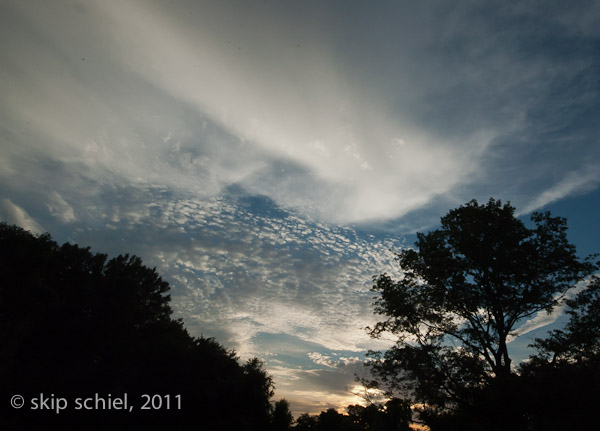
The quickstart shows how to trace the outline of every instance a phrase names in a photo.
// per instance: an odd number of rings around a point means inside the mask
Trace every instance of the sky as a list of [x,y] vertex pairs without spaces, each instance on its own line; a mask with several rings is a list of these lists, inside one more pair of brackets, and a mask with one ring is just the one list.
[[[324,1],[143,1],[7,0],[0,2],[0,218],[38,233],[49,231],[59,243],[70,241],[111,255],[135,253],[170,282],[173,308],[193,336],[213,337],[245,359],[258,355],[274,379],[277,399],[285,397],[296,415],[361,402],[361,389],[353,378],[367,375],[362,363],[367,349],[386,349],[394,339],[371,340],[364,328],[379,320],[373,312],[372,277],[380,273],[399,274],[393,253],[413,244],[416,233],[435,229],[442,215],[472,199],[510,201],[524,221],[538,209],[568,218],[570,238],[582,256],[600,251],[600,97],[600,3],[593,1]],[[516,357],[526,358],[528,342],[564,321],[559,313],[531,318],[510,345]]]

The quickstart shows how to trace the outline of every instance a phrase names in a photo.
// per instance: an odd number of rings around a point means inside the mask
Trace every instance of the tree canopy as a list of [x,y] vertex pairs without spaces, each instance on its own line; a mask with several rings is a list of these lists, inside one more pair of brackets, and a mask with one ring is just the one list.
[[[60,246],[47,234],[36,236],[18,227],[0,223],[0,385],[2,393],[0,424],[1,429],[35,429],[53,423],[65,429],[107,429],[111,427],[142,426],[180,428],[185,424],[196,423],[203,428],[218,430],[265,430],[270,426],[273,383],[260,359],[254,358],[241,365],[234,352],[223,347],[215,339],[190,337],[181,320],[173,318],[168,294],[170,287],[154,269],[144,266],[139,256],[121,255],[111,259],[105,254],[93,254],[90,249],[67,243]],[[103,397],[128,395],[129,402],[137,407],[133,412],[115,411],[73,411],[74,398],[92,396],[96,393]],[[42,394],[69,399],[71,409],[62,412],[31,410],[28,403],[23,409],[10,409],[9,403],[12,396],[19,393],[27,402]],[[163,409],[140,411],[144,394],[162,396]],[[167,394],[170,398],[171,410],[164,409]],[[176,408],[176,395],[181,395],[181,408]]]
[[576,297],[564,301],[567,307],[566,314],[570,317],[564,328],[551,331],[548,337],[544,339],[536,338],[532,346],[536,348],[539,352],[531,358],[537,362],[547,362],[551,364],[594,363],[600,366],[600,280],[599,276],[594,276],[586,288],[577,293]]
[[307,413],[300,415],[296,422],[295,430],[301,431],[407,431],[410,429],[409,424],[411,420],[411,410],[409,401],[393,398],[382,404],[377,404],[371,403],[366,406],[358,405],[350,405],[346,408],[348,415],[343,414],[332,408],[323,411],[318,415],[311,416]]
[[371,352],[371,365],[376,377],[391,390],[401,390],[405,395],[424,406],[422,416],[441,414],[464,403],[478,389],[492,385],[508,385],[515,371],[506,345],[519,323],[539,312],[550,312],[559,304],[566,293],[594,270],[594,265],[578,258],[575,248],[567,239],[567,227],[565,218],[551,216],[549,212],[535,213],[531,216],[533,227],[529,228],[515,216],[515,207],[490,198],[488,204],[480,204],[474,200],[450,212],[441,219],[441,228],[425,234],[418,232],[415,248],[402,250],[396,255],[402,274],[397,281],[385,273],[376,277],[373,290],[379,294],[375,306],[377,312],[386,318],[369,331],[374,338],[390,332],[398,338],[396,344],[385,353]]

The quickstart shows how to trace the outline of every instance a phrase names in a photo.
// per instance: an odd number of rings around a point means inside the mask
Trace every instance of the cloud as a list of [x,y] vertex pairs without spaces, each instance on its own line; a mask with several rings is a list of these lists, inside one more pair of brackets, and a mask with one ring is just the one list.
[[[599,187],[597,172],[599,118],[598,5],[590,0],[567,5],[555,1],[541,10],[537,1],[503,2],[390,2],[374,9],[359,2],[194,2],[84,2],[4,1],[0,7],[0,83],[0,146],[0,208],[3,218],[38,232],[45,228],[58,237],[113,254],[133,252],[158,269],[173,286],[173,305],[194,335],[214,336],[246,357],[269,352],[291,378],[347,382],[333,351],[352,358],[365,349],[382,347],[359,328],[373,324],[371,276],[397,270],[392,254],[404,244],[388,235],[429,228],[446,209],[472,199],[503,198],[526,213],[563,198]],[[303,348],[287,359],[264,339],[283,333],[295,338],[285,346]],[[309,368],[290,372],[289,360]],[[321,365],[310,361],[308,352],[319,353]],[[541,316],[522,330],[545,322]]]
[[49,215],[47,226],[56,237],[93,246],[95,250],[112,254],[127,252],[139,255],[148,265],[157,267],[159,271],[173,286],[173,306],[194,335],[215,336],[245,357],[261,354],[265,350],[254,338],[260,333],[286,333],[330,349],[360,351],[383,344],[370,339],[362,328],[373,324],[371,282],[372,276],[382,271],[397,272],[393,251],[402,247],[401,239],[382,236],[376,238],[349,228],[307,220],[295,213],[281,209],[270,198],[249,195],[240,188],[231,188],[216,197],[201,199],[192,194],[180,194],[161,186],[98,184],[98,196],[74,198],[72,189],[63,200],[71,202],[67,214],[77,214],[75,219],[54,216],[57,197],[51,194],[37,206]]
[[10,224],[14,224],[32,232],[38,234],[44,233],[44,229],[24,210],[20,207],[16,205],[8,199],[2,199],[0,202],[0,220],[4,221]]
[[50,196],[48,207],[49,212],[56,217],[60,218],[63,222],[67,223],[75,221],[76,217],[75,213],[73,209],[64,199],[59,193],[53,192]]
[[[359,233],[353,229],[311,221],[280,208],[267,197],[249,195],[239,188],[232,188],[218,196],[203,200],[191,195],[180,195],[162,187],[121,184],[118,188],[111,184],[97,194],[106,200],[70,199],[76,219],[68,221],[52,215],[50,206],[40,202],[39,207],[47,211],[52,232],[59,241],[65,237],[75,243],[93,246],[93,251],[114,255],[125,252],[139,255],[148,266],[156,266],[161,276],[171,284],[172,305],[177,317],[182,317],[190,333],[195,336],[215,337],[228,348],[234,348],[243,359],[256,356],[266,359],[269,372],[273,370],[278,389],[277,394],[304,405],[317,396],[304,397],[302,393],[317,389],[328,395],[320,400],[336,408],[356,401],[348,389],[353,387],[354,373],[364,350],[385,348],[390,343],[370,339],[363,328],[374,323],[372,308],[373,295],[369,291],[372,276],[380,271],[397,272],[392,250],[402,247],[399,240]],[[320,351],[329,366],[313,362],[307,354]],[[52,203],[57,197],[50,195],[47,200]]]
[[[538,312],[535,316],[527,320],[515,330],[515,335],[508,338],[507,342],[512,342],[516,339],[540,328],[548,326],[557,321],[564,313],[566,306],[563,301],[549,313],[544,311]],[[589,284],[589,280],[583,280],[575,285],[567,294],[565,298],[572,298]]]
[[[300,29],[282,38],[273,39],[281,17],[271,10],[257,15],[242,7],[248,21],[239,30],[230,10],[202,9],[203,19],[219,15],[224,24],[218,29],[204,22],[199,24],[197,33],[188,33],[177,13],[172,15],[138,5],[127,15],[121,10],[114,16],[115,26],[128,34],[123,38],[132,44],[136,53],[136,72],[174,98],[182,99],[246,142],[252,142],[277,158],[300,165],[324,191],[323,195],[344,197],[332,200],[313,195],[314,187],[283,187],[269,175],[265,181],[256,180],[256,174],[244,182],[252,192],[268,194],[279,203],[302,208],[307,200],[320,209],[320,215],[336,221],[353,221],[399,215],[446,191],[472,173],[479,142],[461,137],[461,146],[455,147],[438,142],[422,130],[416,131],[397,116],[393,120],[383,104],[371,94],[357,89],[338,65],[332,64],[328,33],[318,42]],[[381,150],[400,132],[414,143],[392,161]],[[243,50],[228,49],[226,39],[243,43]],[[149,64],[156,56],[169,60],[139,69],[139,64]],[[276,61],[266,68],[260,63],[267,55]],[[297,46],[293,38],[302,39],[304,50],[289,51]],[[203,24],[217,33],[205,38]],[[292,173],[285,184],[296,184],[298,179]],[[137,18],[128,20],[126,29],[121,20],[130,15]],[[326,151],[314,151],[315,141]],[[164,29],[165,34],[154,32],[156,28]],[[203,65],[198,73],[193,65]]]
[[[317,40],[300,28],[282,38],[271,37],[280,24],[275,12],[254,15],[245,7],[249,22],[240,31],[230,9],[194,4],[188,5],[200,15],[200,22],[188,22],[176,7],[171,13],[146,3],[130,2],[117,8],[107,3],[72,9],[65,4],[50,12],[43,3],[38,10],[17,6],[12,14],[28,28],[37,29],[22,39],[8,57],[15,68],[5,74],[4,92],[14,124],[25,129],[10,145],[34,142],[25,146],[45,154],[50,147],[52,158],[67,162],[82,161],[96,177],[114,174],[151,182],[160,180],[213,195],[230,183],[242,181],[248,190],[269,195],[281,204],[302,209],[307,202],[322,217],[337,221],[353,221],[398,215],[416,207],[459,182],[473,170],[466,166],[475,142],[457,149],[437,143],[423,132],[397,121],[373,95],[363,94],[333,62],[331,41]],[[390,141],[400,133],[412,144],[391,159],[385,153]],[[277,185],[273,171],[281,163],[298,167],[283,174],[286,181]],[[265,67],[264,56],[279,59],[270,67]],[[243,53],[225,42],[243,43]],[[289,52],[302,39],[303,49]],[[216,28],[211,20],[225,20]],[[315,187],[324,191],[315,196]],[[52,141],[51,146],[36,143]]]
[[345,411],[346,407],[353,404],[365,404],[365,389],[360,383],[356,382],[356,376],[363,377],[370,375],[368,370],[364,365],[364,361],[357,357],[344,357],[342,352],[329,352],[325,354],[317,352],[309,352],[308,355],[318,367],[314,369],[281,367],[270,367],[279,385],[276,389],[276,396],[284,397],[289,401],[296,415],[306,412],[316,414],[329,408],[334,408],[341,412]]
[[160,208],[163,220],[156,228],[167,231],[181,225],[181,233],[173,232],[176,250],[162,247],[160,251],[164,273],[172,276],[190,293],[175,300],[187,316],[201,316],[204,321],[210,316],[218,316],[232,322],[229,326],[241,338],[235,342],[245,355],[260,351],[260,346],[252,347],[252,337],[260,332],[277,333],[282,331],[333,349],[361,350],[371,342],[361,328],[372,324],[371,295],[368,291],[372,275],[387,264],[393,272],[393,255],[388,249],[400,247],[389,240],[385,242],[362,239],[352,230],[345,228],[333,228],[304,220],[290,213],[268,218],[261,215],[273,204],[266,198],[254,198],[249,202],[241,198],[237,203],[224,196],[208,202],[177,201]]
[[521,210],[521,214],[526,214],[566,197],[585,193],[594,190],[600,182],[600,166],[594,165],[578,171],[567,174],[566,177],[553,186],[539,194],[530,204]]
[[[108,178],[114,175],[148,183],[165,183],[206,196],[214,195],[235,182],[254,193],[268,195],[278,203],[331,222],[381,221],[402,216],[447,196],[461,202],[474,196],[507,195],[521,207],[543,188],[553,170],[577,172],[583,160],[599,155],[586,144],[597,135],[593,119],[598,65],[593,60],[593,19],[585,7],[571,8],[563,13],[541,12],[526,2],[515,8],[499,3],[484,9],[469,1],[448,9],[443,3],[390,5],[367,13],[354,7],[257,5],[241,2],[207,3],[180,1],[172,5],[132,1],[116,6],[109,2],[82,5],[8,2],[3,9],[5,38],[18,33],[11,50],[4,53],[1,89],[5,99],[3,114],[12,137],[2,143],[8,150],[4,169],[19,169],[16,154],[47,155],[66,164],[84,163],[87,177]],[[568,142],[579,150],[557,159],[551,155]],[[549,150],[541,161],[538,141],[542,139]],[[380,32],[355,32],[376,25]],[[555,195],[538,197],[541,203]]]

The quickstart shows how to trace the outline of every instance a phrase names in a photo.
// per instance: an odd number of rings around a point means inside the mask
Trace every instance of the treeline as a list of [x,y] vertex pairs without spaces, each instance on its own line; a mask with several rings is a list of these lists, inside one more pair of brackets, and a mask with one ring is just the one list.
[[0,429],[99,429],[150,428],[178,429],[194,424],[205,430],[269,430],[273,425],[275,412],[271,403],[274,383],[257,357],[241,364],[234,351],[225,348],[213,339],[191,337],[180,320],[172,317],[168,284],[153,269],[146,267],[137,256],[121,255],[110,259],[104,254],[92,253],[89,249],[66,243],[60,246],[47,234],[36,236],[18,227],[1,223],[0,229],[0,386],[2,393],[0,411]]
[[396,398],[392,398],[383,404],[370,404],[366,406],[356,405],[351,405],[346,408],[347,414],[343,414],[331,408],[316,415],[302,414],[296,419],[295,426],[290,430],[300,431],[409,431],[412,415],[410,402]]

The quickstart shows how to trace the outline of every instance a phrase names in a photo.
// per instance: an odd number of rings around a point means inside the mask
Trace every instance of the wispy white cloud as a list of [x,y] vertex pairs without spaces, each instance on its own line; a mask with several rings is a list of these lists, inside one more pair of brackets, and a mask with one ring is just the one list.
[[[75,8],[60,3],[51,10],[42,2],[37,9],[20,5],[12,12],[29,27],[36,28],[39,36],[28,35],[15,46],[8,58],[17,68],[5,73],[3,91],[16,124],[30,124],[25,136],[7,144],[22,145],[22,141],[32,142],[36,150],[66,162],[83,161],[96,176],[112,173],[136,180],[155,182],[159,180],[212,195],[228,184],[241,181],[252,192],[268,194],[280,203],[297,208],[312,207],[315,215],[338,221],[355,221],[400,216],[474,175],[480,140],[461,137],[461,146],[448,145],[392,113],[377,96],[357,85],[335,60],[333,35],[321,31],[320,38],[299,28],[273,38],[280,25],[279,16],[266,10],[264,14],[252,14],[246,6],[239,5],[248,20],[240,30],[232,9],[195,3],[186,5],[198,14],[199,22],[187,20],[178,6],[169,12],[158,5],[132,1],[116,6],[109,2]],[[387,151],[390,142],[399,134],[409,143],[391,159]],[[276,160],[298,167],[278,174]],[[53,143],[50,148],[38,138],[27,139],[33,134]]]
[[526,214],[541,208],[547,205],[566,197],[586,193],[595,189],[600,183],[600,165],[591,165],[579,170],[568,174],[561,180],[557,183],[541,193],[536,197],[526,206],[520,212]]
[[12,202],[8,199],[2,199],[0,202],[0,220],[4,221],[10,224],[14,224],[32,232],[40,235],[44,230],[41,225],[22,208]]
[[[513,342],[516,338],[527,334],[537,329],[548,326],[557,321],[564,313],[566,306],[563,301],[549,313],[544,311],[538,312],[535,316],[527,320],[515,330],[515,334],[509,337],[508,342]],[[587,286],[590,280],[583,280],[571,289],[566,296],[566,298],[572,297]]]
[[[545,159],[543,171],[528,161],[532,140],[553,133],[545,145],[564,146],[565,128],[577,118],[588,114],[593,87],[576,92],[572,88],[557,88],[557,83],[583,79],[595,70],[584,50],[556,62],[552,53],[533,49],[544,41],[549,24],[582,28],[581,38],[592,38],[589,15],[578,9],[562,17],[539,15],[538,27],[525,26],[534,55],[527,55],[519,25],[532,13],[531,7],[498,7],[493,14],[466,3],[443,13],[445,5],[397,5],[386,11],[365,13],[322,5],[317,19],[312,8],[250,5],[243,2],[207,3],[180,1],[172,5],[130,1],[118,5],[106,2],[73,6],[68,2],[6,3],[5,34],[20,34],[2,60],[11,66],[2,70],[3,113],[13,138],[2,142],[10,156],[18,148],[19,153],[46,154],[64,163],[82,162],[86,167],[85,176],[109,178],[114,174],[135,181],[170,184],[206,196],[214,195],[231,183],[242,183],[250,192],[267,194],[279,203],[331,221],[354,222],[395,218],[452,194],[459,200],[521,190],[510,197],[519,207],[537,192],[538,196],[528,209],[598,183],[570,176],[554,188],[540,193],[541,185],[530,188],[559,166],[576,172],[590,151],[575,151],[567,158]],[[353,33],[357,21],[384,29],[380,32]],[[588,142],[594,126],[578,128],[579,141]],[[17,172],[21,162],[9,156],[3,170]],[[502,32],[503,21],[514,23],[515,32]],[[513,154],[525,154],[515,166]],[[385,51],[390,43],[395,52]]]

